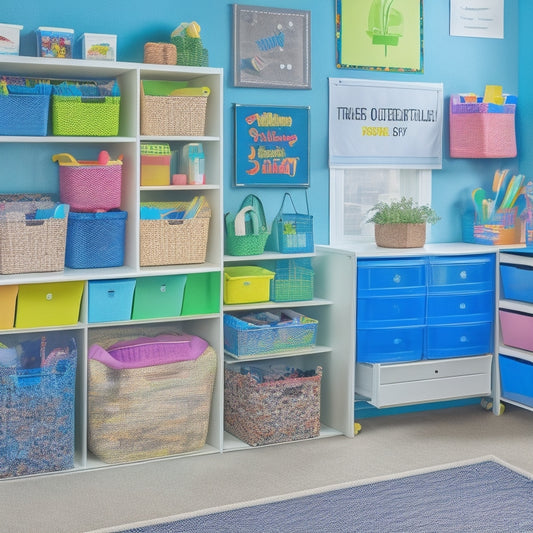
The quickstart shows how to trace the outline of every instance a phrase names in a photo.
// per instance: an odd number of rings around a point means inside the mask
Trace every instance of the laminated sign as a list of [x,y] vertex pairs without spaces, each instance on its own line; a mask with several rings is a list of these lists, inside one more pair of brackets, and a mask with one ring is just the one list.
[[386,82],[351,79],[329,78],[329,163],[331,167],[349,167],[353,166],[407,168],[442,168],[442,141],[443,91],[442,84],[394,82]]

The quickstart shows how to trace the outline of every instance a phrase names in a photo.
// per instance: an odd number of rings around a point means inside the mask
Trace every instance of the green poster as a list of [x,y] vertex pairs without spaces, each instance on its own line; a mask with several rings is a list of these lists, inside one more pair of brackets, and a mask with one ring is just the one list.
[[423,43],[422,38],[422,20],[423,4],[422,0],[336,0],[337,14],[337,67],[389,71],[422,72]]

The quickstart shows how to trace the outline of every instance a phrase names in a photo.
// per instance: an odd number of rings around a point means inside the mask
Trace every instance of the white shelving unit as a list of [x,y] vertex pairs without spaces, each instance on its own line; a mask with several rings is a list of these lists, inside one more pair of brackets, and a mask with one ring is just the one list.
[[[106,328],[155,328],[168,326],[206,339],[219,355],[206,447],[193,453],[199,454],[220,452],[223,447],[223,387],[222,298],[218,293],[219,310],[214,313],[146,320],[100,323],[88,323],[87,283],[92,280],[128,278],[138,278],[149,276],[212,273],[221,280],[223,260],[222,205],[222,157],[223,69],[96,61],[0,56],[0,75],[6,75],[69,80],[117,79],[121,94],[119,132],[117,137],[0,136],[0,158],[2,162],[0,193],[57,193],[59,189],[57,164],[52,162],[52,154],[65,152],[83,160],[96,160],[100,150],[107,150],[112,157],[123,155],[122,194],[121,209],[128,212],[126,231],[124,265],[118,268],[69,269],[59,272],[0,275],[0,285],[15,285],[82,280],[85,284],[78,324],[68,326],[22,329],[0,330],[0,338],[58,331],[69,332],[76,340],[78,347],[75,430],[75,469],[109,466],[93,456],[87,449],[87,352],[93,334]],[[200,264],[152,267],[139,267],[139,211],[141,201],[187,201],[200,194],[205,195],[211,209],[206,261]],[[143,80],[187,81],[190,86],[209,86],[205,135],[188,137],[149,137],[140,135],[140,106],[141,84]],[[140,187],[140,141],[169,143],[173,151],[186,142],[203,142],[206,160],[206,185]],[[7,175],[6,168],[18,170]]]
[[[291,358],[291,364],[300,368],[312,368],[320,365],[323,369],[321,385],[321,421],[320,438],[343,434],[350,437],[354,435],[353,409],[354,381],[354,338],[353,331],[355,302],[353,297],[355,276],[355,256],[350,252],[319,245],[313,254],[284,254],[267,252],[258,256],[224,256],[224,264],[228,266],[242,264],[259,266],[264,265],[265,261],[311,257],[315,275],[314,282],[315,297],[311,300],[290,302],[272,302],[224,305],[223,309],[228,312],[247,310],[274,309],[292,309],[318,321],[317,336],[317,345],[308,348],[273,354],[236,357],[228,354],[225,355],[225,365],[232,365],[253,361]],[[229,451],[251,447],[234,436],[226,432],[224,436],[224,450]]]

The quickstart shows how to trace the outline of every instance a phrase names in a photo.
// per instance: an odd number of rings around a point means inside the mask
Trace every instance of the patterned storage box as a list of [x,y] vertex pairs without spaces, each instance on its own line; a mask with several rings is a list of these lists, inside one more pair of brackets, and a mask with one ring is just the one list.
[[[73,339],[63,347],[45,348],[47,356],[45,365],[41,368],[0,367],[0,477],[9,477],[70,469],[74,467],[74,416],[76,369],[77,354]],[[23,353],[32,345],[38,359],[43,350],[41,337],[33,341],[20,342]]]
[[217,357],[213,348],[204,340],[194,336],[179,334],[166,334],[153,337],[131,337],[131,327],[126,335],[113,339],[105,338],[90,347],[88,366],[88,448],[106,463],[117,463],[148,459],[196,450],[204,446],[207,435],[212,394],[216,371]]
[[80,213],[70,212],[68,220],[65,261],[65,266],[72,268],[91,268],[116,267],[124,265],[124,249],[127,212],[123,211],[114,211],[99,213]]
[[97,161],[78,161],[71,155],[66,153],[56,154],[51,159],[59,164],[59,178],[60,198],[62,202],[69,204],[71,211],[90,212],[117,209],[121,206],[122,160],[120,159],[110,161],[108,152],[102,151]]
[[287,378],[282,380],[257,382],[251,374],[244,374],[226,369],[224,375],[224,422],[225,430],[252,446],[264,445],[317,437],[320,433],[320,395],[322,368],[318,366],[314,376]]
[[230,354],[236,356],[277,353],[314,346],[316,341],[318,321],[291,310],[286,309],[282,310],[272,310],[261,312],[245,312],[234,314],[224,314],[224,349]]

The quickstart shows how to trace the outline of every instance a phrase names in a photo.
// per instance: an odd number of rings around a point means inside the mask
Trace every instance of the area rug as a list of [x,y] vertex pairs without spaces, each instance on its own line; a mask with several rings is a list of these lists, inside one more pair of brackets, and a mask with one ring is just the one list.
[[99,531],[137,533],[183,533],[188,532],[215,533],[349,533],[409,533],[413,532],[434,533],[449,532],[510,533],[533,532],[533,481],[529,475],[491,456],[478,459],[475,463],[446,465],[429,470],[419,470],[394,476],[326,487],[313,491],[309,491],[232,506],[228,506],[125,526],[121,529],[108,529]]

